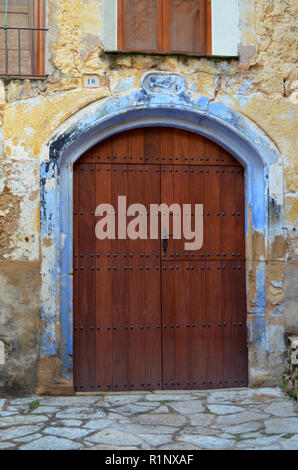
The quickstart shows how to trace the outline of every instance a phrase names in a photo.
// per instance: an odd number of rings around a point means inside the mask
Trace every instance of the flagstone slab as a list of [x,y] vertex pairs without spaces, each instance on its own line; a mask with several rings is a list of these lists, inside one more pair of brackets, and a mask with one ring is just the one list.
[[83,429],[75,427],[67,428],[69,427],[48,427],[43,430],[44,433],[60,437],[71,439],[76,439],[81,438],[86,436],[92,432],[92,430],[88,429]]
[[191,434],[216,436],[221,435],[223,434],[221,430],[217,429],[213,429],[209,426],[185,426],[180,433],[181,435],[185,433],[186,434]]
[[144,414],[137,417],[135,417],[135,422],[136,421],[142,424],[157,425],[155,426],[164,425],[179,427],[184,425],[187,423],[187,419],[185,416],[172,414]]
[[281,438],[278,436],[267,436],[269,437],[264,437],[253,439],[247,439],[238,443],[237,446],[240,449],[263,447],[266,446],[271,445],[277,442]]
[[132,433],[137,435],[142,434],[172,434],[176,433],[179,429],[179,428],[171,426],[162,426],[138,424],[122,424],[118,423],[120,424],[113,424],[113,428]]
[[95,443],[108,444],[115,446],[132,446],[141,445],[143,441],[137,436],[128,432],[120,431],[111,427],[103,430],[93,435],[88,437],[88,440]]
[[18,437],[23,436],[30,434],[32,434],[39,430],[39,426],[33,425],[29,426],[21,426],[13,427],[0,431],[0,441],[7,440],[11,440]]
[[26,405],[35,401],[41,401],[42,399],[41,397],[37,396],[31,396],[33,397],[28,397],[15,399],[11,401],[10,402],[11,405],[15,406]]
[[172,439],[172,435],[170,434],[139,434],[139,437],[150,445],[155,447],[158,446],[168,443],[170,443]]
[[123,406],[117,407],[117,413],[118,413],[125,416],[129,416],[140,413],[148,413],[148,406],[139,405],[135,404],[129,404]]
[[168,407],[163,405],[163,406],[158,407],[158,408],[153,410],[152,413],[157,414],[169,413],[169,409]]
[[290,417],[288,418],[274,418],[268,419],[265,423],[265,429],[267,434],[293,433],[298,434],[298,417]]
[[67,427],[78,426],[78,427],[82,425],[82,420],[72,419],[64,419],[66,420],[61,420],[60,423],[61,423],[65,426]]
[[181,442],[173,442],[173,443],[160,446],[159,448],[158,446],[158,450],[198,450],[200,449],[193,444]]
[[182,402],[175,403],[175,402],[170,404],[171,408],[180,413],[185,414],[190,414],[204,412],[205,408],[200,400],[194,400],[190,401]]
[[194,397],[190,394],[186,394],[178,393],[174,394],[158,393],[152,393],[154,394],[150,394],[146,395],[146,400],[153,401],[158,401],[162,403],[170,401],[179,401],[183,402],[185,400],[193,400]]
[[126,451],[135,450],[139,450],[139,447],[127,446],[120,446],[102,445],[99,444],[95,446],[88,449],[89,450],[117,450],[122,451],[120,450]]
[[89,428],[96,431],[96,430],[100,430],[112,424],[112,421],[107,419],[94,419],[96,420],[91,420],[87,422],[84,426],[84,428]]
[[232,415],[221,416],[217,417],[216,424],[233,425],[240,424],[251,421],[263,420],[269,417],[269,415],[264,413],[259,412],[247,411],[242,411],[244,412],[234,414]]
[[53,436],[48,436],[33,441],[19,447],[20,450],[76,450],[81,448],[82,446],[81,444],[74,442],[68,439],[60,438]]
[[258,401],[271,403],[272,400],[276,400],[284,398],[283,392],[281,390],[272,388],[249,389],[243,388],[245,389],[235,389],[209,392],[207,401],[211,404],[225,403],[238,404],[250,404],[257,403]]
[[25,443],[30,442],[37,439],[41,438],[43,436],[39,433],[35,433],[37,434],[33,434],[21,437],[21,438],[14,439],[14,442],[21,443]]
[[12,416],[2,417],[0,421],[0,428],[4,428],[15,425],[22,425],[22,424],[26,425],[40,423],[48,421],[49,417],[48,416],[38,415],[34,416],[28,415],[16,415]]
[[0,442],[0,450],[12,450],[10,449],[15,448],[15,444],[14,443],[6,442]]
[[191,425],[196,426],[208,426],[215,422],[215,417],[209,414],[203,413],[195,413],[197,414],[193,414],[189,417]]
[[177,438],[178,441],[182,441],[195,444],[199,448],[208,450],[223,449],[227,449],[232,448],[236,441],[229,439],[224,439],[219,437],[209,436],[189,435],[185,435]]
[[294,402],[295,401],[290,400],[288,401],[282,401],[275,402],[268,406],[268,407],[264,408],[264,412],[275,416],[282,417],[289,417],[295,415],[296,409],[295,411],[296,406]]
[[298,434],[288,439],[283,439],[280,441],[282,449],[287,450],[298,450]]
[[207,407],[211,413],[221,415],[225,415],[232,414],[245,411],[245,408],[236,406],[226,405],[208,405]]
[[98,410],[94,411],[92,407],[89,408],[86,407],[82,408],[70,408],[60,411],[56,414],[56,418],[63,418],[61,419],[67,418],[71,418],[88,419],[93,418],[91,419],[103,418],[105,417],[105,413],[100,410]]
[[32,411],[31,410],[31,414],[51,414],[56,413],[61,410],[60,409],[56,407],[52,406],[40,406]]
[[144,399],[144,395],[139,395],[135,394],[137,395],[111,395],[105,396],[104,400],[104,404],[112,405],[115,406],[130,403],[134,403],[139,401],[142,399]]
[[73,407],[90,406],[95,405],[103,401],[103,397],[94,395],[96,396],[80,396],[58,397],[50,397],[44,398],[40,405],[42,406],[46,406],[69,407]]
[[229,433],[234,434],[240,434],[258,430],[263,427],[263,423],[261,422],[255,422],[251,421],[253,422],[244,423],[236,426],[230,426],[228,427],[224,426],[220,428],[223,429],[228,429]]

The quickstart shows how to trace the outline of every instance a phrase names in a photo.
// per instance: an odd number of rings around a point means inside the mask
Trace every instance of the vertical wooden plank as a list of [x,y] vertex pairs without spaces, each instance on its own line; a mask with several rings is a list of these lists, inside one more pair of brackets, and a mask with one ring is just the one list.
[[218,325],[222,323],[221,300],[222,293],[221,276],[221,266],[219,261],[206,261],[206,287],[207,309],[207,319],[205,337],[208,362],[207,371],[207,388],[218,388],[222,375],[222,341],[221,326]]
[[127,155],[127,159],[128,163],[145,164],[144,137],[145,129],[141,129],[135,129],[131,131],[127,134],[127,151],[123,155]]
[[160,152],[162,159],[162,163],[165,164],[174,164],[173,143],[173,136],[171,130],[172,129],[162,127],[161,129],[160,127]]
[[79,347],[79,324],[80,314],[78,306],[79,286],[79,232],[79,182],[80,184],[79,177],[80,173],[79,168],[79,164],[75,164],[73,170],[73,241],[73,286],[74,292],[73,297],[74,307],[73,316],[74,314],[73,324],[74,328],[73,335],[73,343],[74,377],[74,386],[76,391],[78,391],[80,385],[79,356],[80,352]]
[[152,163],[153,164],[161,164],[162,160],[160,141],[160,129],[152,127],[152,128],[143,128],[144,142],[144,153],[146,164]]
[[90,213],[94,210],[95,198],[95,175],[94,166],[82,164],[79,167],[79,185],[80,189],[79,196],[79,269],[77,299],[79,315],[78,334],[79,368],[79,382],[80,391],[91,391],[95,389],[95,351],[96,347],[95,336],[95,324],[96,320],[95,313],[95,284],[96,280],[94,266],[94,260],[91,256],[95,251],[95,217]]
[[176,353],[175,357],[176,365],[176,389],[184,389],[191,388],[192,376],[192,343],[190,330],[186,326],[190,321],[190,288],[191,276],[194,271],[190,269],[189,263],[183,262],[175,262],[174,270],[175,268],[175,318],[172,318],[170,327],[174,329],[176,340]]
[[112,325],[113,347],[113,390],[115,391],[128,390],[129,368],[129,351],[128,332],[127,328],[129,321],[129,302],[128,289],[129,285],[127,264],[119,258],[113,261],[113,266],[111,270],[112,276]]
[[163,0],[159,0],[157,3],[157,32],[158,36],[157,40],[158,46],[158,51],[162,52],[164,49],[164,23],[163,19],[164,11],[164,2]]
[[205,282],[206,266],[205,262],[191,262],[191,265],[195,268],[191,271],[190,282],[190,320],[187,327],[191,335],[191,341],[188,340],[187,344],[191,346],[192,380],[190,388],[195,389],[207,388],[206,384],[207,372],[207,366],[209,358],[207,356],[207,351],[205,345],[205,333],[207,320],[206,315],[206,305],[207,303]]
[[208,55],[212,55],[212,21],[211,0],[205,0],[206,2],[206,37],[207,35],[206,42],[206,52]]
[[243,387],[248,385],[248,352],[247,345],[246,322],[247,318],[246,309],[246,288],[245,261],[241,260],[240,263],[238,259],[237,266],[237,279],[235,283],[237,291],[236,302],[236,308],[238,324],[236,340],[235,374],[238,381],[239,386]]
[[174,129],[171,131],[173,142],[173,149],[174,163],[177,164],[187,165],[190,161],[189,159],[190,155],[190,147],[189,134],[186,132],[179,129]]
[[126,23],[124,13],[125,15],[125,4],[125,0],[117,0],[117,39],[118,49],[119,51],[124,50],[125,50],[125,39],[124,41],[125,35],[125,27]]
[[212,141],[205,139],[205,165],[219,165],[220,159],[220,147]]
[[171,265],[168,262],[162,262],[162,355],[163,377],[163,389],[166,390],[176,389],[176,346],[175,329],[170,327],[171,323],[175,317],[176,313],[175,308],[175,299],[176,295],[175,288],[175,269],[170,269]]
[[[183,219],[183,204],[190,204],[190,170],[188,165],[178,165],[180,166],[175,166],[173,174],[174,190],[174,196],[173,203],[179,204],[180,208],[180,212],[181,222]],[[181,239],[173,239],[174,245],[174,256],[176,260],[181,260],[186,259],[185,252],[185,240],[183,235],[183,231],[182,222],[181,223]],[[175,223],[175,219],[179,221],[179,213],[175,212],[173,215],[173,224]],[[173,227],[173,235],[175,235],[175,231]]]
[[235,167],[223,166],[220,170],[220,212],[221,214],[219,218],[220,222],[220,254],[223,259],[231,259],[236,257],[236,227],[237,217],[235,195],[236,190]]
[[225,325],[222,331],[223,335],[223,354],[224,358],[223,369],[223,377],[224,387],[228,387],[239,386],[235,381],[235,366],[237,351],[235,347],[235,338],[237,334],[238,325],[237,312],[235,308],[237,301],[237,278],[238,274],[237,269],[233,262],[222,262],[221,266],[226,268],[221,273],[222,296],[221,300],[222,308],[222,320]]
[[[34,48],[33,52],[34,68],[34,75],[38,75],[39,71],[39,60],[40,56],[39,43],[39,33],[38,31],[34,31],[34,45],[33,43]],[[40,27],[39,22],[40,24],[40,13],[39,6],[37,1],[33,1],[33,27],[37,29],[38,28]]]
[[[192,205],[192,230],[194,230],[195,224],[194,216],[195,212],[195,204],[203,204],[203,214],[205,209],[205,175],[204,170],[200,167],[195,165],[191,165],[190,168],[189,180],[190,196],[190,201]],[[205,221],[206,223],[210,220],[203,217],[203,247],[199,250],[191,250],[187,253],[185,253],[191,261],[198,260],[204,260],[207,253],[206,248],[207,238],[205,232]]]
[[129,389],[130,391],[146,389],[146,345],[144,339],[144,326],[145,321],[144,314],[144,270],[138,259],[131,259],[129,269]]
[[[100,240],[96,239],[96,290],[93,294],[96,299],[96,315],[97,319],[96,323],[96,380],[97,390],[109,391],[113,391],[113,345],[112,328],[113,324],[112,309],[112,285],[111,240]],[[111,165],[106,164],[100,165],[96,165],[96,205],[103,203],[110,203],[112,200],[112,178]]]
[[[129,365],[128,350],[128,331],[125,327],[129,320],[128,287],[127,244],[127,240],[118,240],[118,219],[120,210],[118,206],[118,196],[126,196],[128,189],[127,165],[117,164],[113,163],[111,166],[111,202],[116,212],[116,239],[111,241],[111,249],[110,258],[112,282],[112,291],[111,295],[112,299],[112,329],[113,349],[112,353],[113,359],[113,391],[128,390],[128,369]],[[123,153],[126,154],[126,149]]]
[[[116,135],[111,138],[112,152],[112,154],[111,159],[113,163],[115,162],[122,163],[126,163],[127,159],[128,141],[129,135],[126,131]],[[125,159],[123,158],[126,157]]]
[[[174,166],[166,165],[161,167],[161,202],[169,206],[174,202]],[[161,216],[160,237],[160,246],[161,256],[163,260],[169,260],[173,261],[175,254],[175,242],[170,234],[173,234],[173,215],[170,215],[169,220],[169,238],[167,244],[167,252],[164,252],[163,247],[163,239],[165,234],[166,228],[165,221]]]
[[199,23],[200,31],[200,53],[202,54],[206,54],[207,52],[207,9],[206,0],[200,0],[200,25]]
[[162,388],[162,364],[161,351],[162,347],[161,342],[161,319],[161,287],[160,264],[160,259],[146,258],[144,264],[144,283],[145,287],[144,292],[144,327],[143,331],[145,336],[144,340],[146,347],[145,355],[146,371],[146,390],[156,390]]
[[241,166],[235,169],[236,176],[235,185],[235,199],[236,197],[235,206],[236,229],[235,239],[237,259],[245,259],[246,255],[245,250],[245,211],[244,188],[244,170]]
[[190,160],[190,164],[196,165],[200,165],[205,164],[205,140],[203,137],[193,133],[188,133],[189,147]]
[[163,14],[162,31],[163,46],[162,51],[165,52],[169,52],[170,50],[170,33],[171,35],[170,28],[170,0],[162,0],[163,5],[162,16]]
[[199,172],[203,171],[205,176],[205,192],[204,215],[204,259],[211,260],[220,259],[221,255],[220,246],[220,233],[222,213],[220,210],[220,179],[221,171],[220,167],[216,167],[212,166],[208,167],[200,168]]

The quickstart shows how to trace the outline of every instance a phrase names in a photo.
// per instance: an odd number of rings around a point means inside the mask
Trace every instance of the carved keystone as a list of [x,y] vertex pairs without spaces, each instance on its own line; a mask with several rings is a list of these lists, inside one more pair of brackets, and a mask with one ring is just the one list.
[[167,94],[178,94],[186,90],[186,84],[185,80],[183,76],[177,73],[163,72],[152,72],[145,74],[142,80],[142,87],[147,93],[152,94],[160,94],[158,93]]

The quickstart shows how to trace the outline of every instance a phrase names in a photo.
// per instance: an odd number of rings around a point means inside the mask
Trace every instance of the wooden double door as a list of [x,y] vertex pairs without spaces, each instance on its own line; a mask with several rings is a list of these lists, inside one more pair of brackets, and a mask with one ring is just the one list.
[[[91,149],[78,160],[74,167],[74,382],[76,391],[122,391],[204,389],[247,386],[247,376],[245,257],[244,210],[244,171],[240,164],[223,149],[201,136],[172,128],[143,128],[115,135]],[[150,229],[150,204],[203,204],[203,247],[199,250],[185,250],[185,239],[174,239],[170,232],[166,247],[161,237],[163,228],[159,226],[159,239],[112,239],[99,240],[95,235],[95,226],[99,219],[95,214],[97,205],[109,202],[115,209],[116,237],[118,229],[117,197],[126,195],[128,205],[138,203],[146,207],[149,235]],[[170,220],[176,216],[172,211]],[[127,217],[128,222],[134,217]]]

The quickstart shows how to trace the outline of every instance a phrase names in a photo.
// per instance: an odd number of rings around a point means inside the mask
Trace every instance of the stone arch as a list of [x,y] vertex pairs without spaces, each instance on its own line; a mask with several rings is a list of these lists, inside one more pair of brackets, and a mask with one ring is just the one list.
[[[183,76],[178,74],[152,72],[145,75],[140,89],[132,92],[93,103],[69,118],[53,135],[49,143],[49,158],[41,166],[41,241],[42,263],[41,316],[42,327],[41,348],[41,361],[50,360],[55,362],[55,382],[71,386],[72,382],[72,182],[72,167],[74,162],[87,150],[106,138],[117,133],[139,127],[152,126],[161,126],[174,127],[199,134],[219,144],[242,163],[245,169],[246,242],[247,248],[247,259],[251,260],[253,256],[251,249],[253,236],[256,232],[264,241],[265,247],[268,242],[268,206],[270,197],[274,199],[269,178],[276,183],[280,178],[278,162],[279,156],[277,148],[264,132],[246,117],[221,103],[188,91]],[[265,275],[261,269],[256,282],[256,314],[261,314],[264,307]],[[260,327],[262,335],[265,327],[263,321]],[[42,384],[40,390],[46,390],[47,386]],[[260,347],[265,347],[261,340]],[[251,373],[251,384],[254,381]]]

